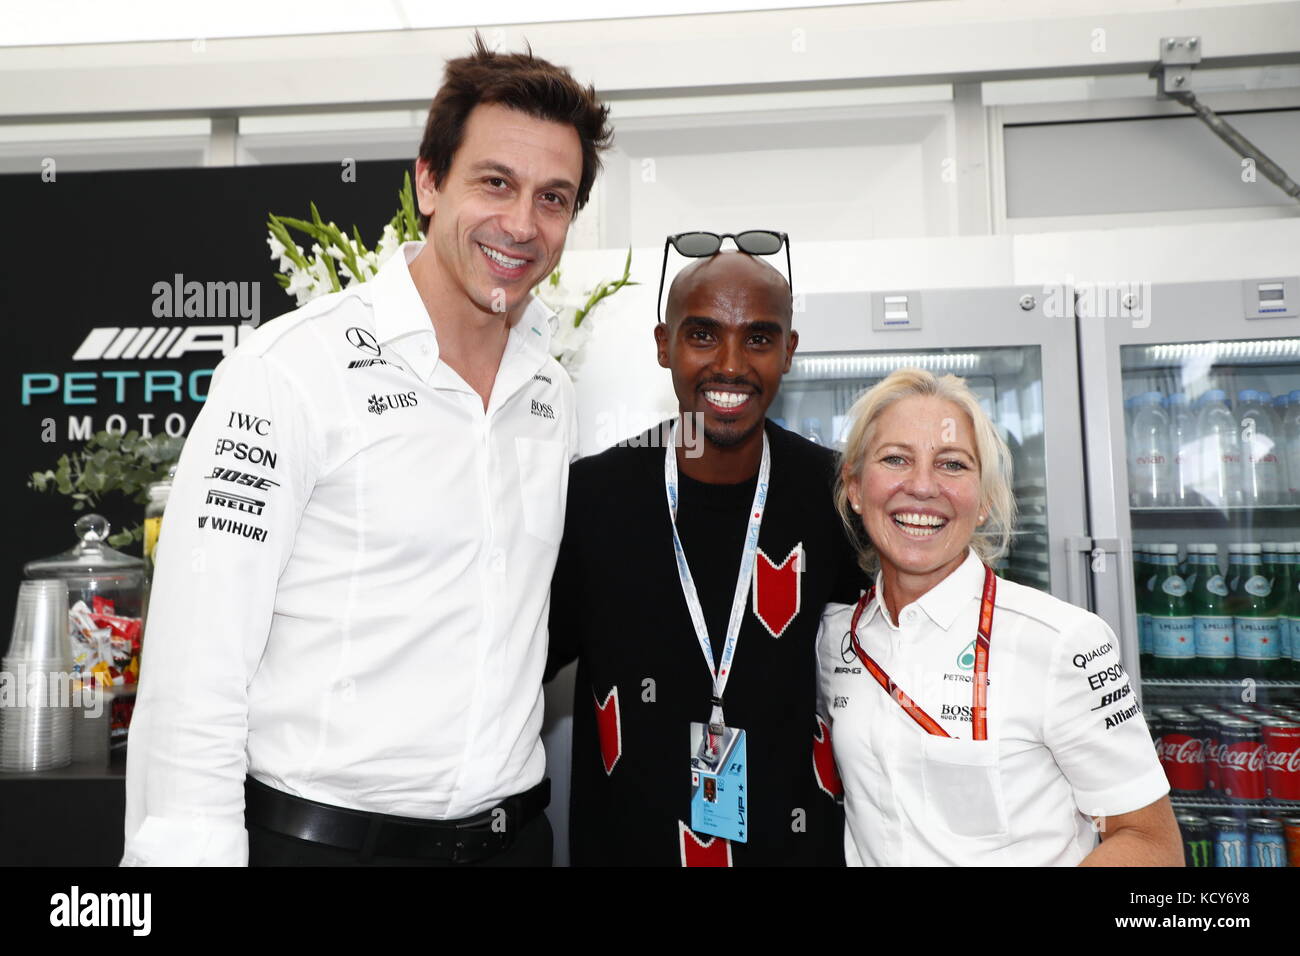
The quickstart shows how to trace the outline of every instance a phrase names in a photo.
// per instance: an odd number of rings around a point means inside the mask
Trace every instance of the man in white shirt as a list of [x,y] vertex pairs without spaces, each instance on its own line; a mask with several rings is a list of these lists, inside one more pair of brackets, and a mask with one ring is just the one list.
[[416,168],[417,196],[428,243],[405,243],[374,280],[322,298],[261,328],[221,364],[179,464],[159,545],[141,681],[128,758],[125,864],[550,865],[551,834],[542,811],[550,794],[540,736],[549,587],[563,525],[568,463],[577,453],[573,385],[548,352],[550,316],[529,293],[558,264],[571,219],[586,201],[610,136],[606,108],[567,72],[529,54],[495,55],[478,40],[474,54],[448,62],[444,82],[432,105]]

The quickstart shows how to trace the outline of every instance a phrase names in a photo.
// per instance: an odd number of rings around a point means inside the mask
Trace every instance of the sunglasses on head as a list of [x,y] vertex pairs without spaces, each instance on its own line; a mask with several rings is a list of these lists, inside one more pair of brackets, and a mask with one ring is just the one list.
[[767,230],[750,230],[737,234],[718,234],[701,231],[687,232],[666,237],[656,308],[658,321],[662,324],[661,306],[669,246],[683,256],[693,258],[703,258],[713,256],[719,252],[725,239],[730,238],[741,252],[751,255],[770,255],[778,253],[784,245],[787,259],[787,280],[792,284],[788,235],[782,232]]

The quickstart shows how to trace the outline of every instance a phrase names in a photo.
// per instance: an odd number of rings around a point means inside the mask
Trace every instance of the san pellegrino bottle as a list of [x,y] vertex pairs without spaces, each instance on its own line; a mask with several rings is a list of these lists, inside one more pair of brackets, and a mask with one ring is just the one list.
[[1262,679],[1275,679],[1283,675],[1288,668],[1281,662],[1279,624],[1274,594],[1270,583],[1263,571],[1261,555],[1262,549],[1259,544],[1242,544],[1238,553],[1239,571],[1230,583],[1229,605],[1234,619],[1234,637],[1239,675]]
[[1198,675],[1212,677],[1227,677],[1233,673],[1235,653],[1234,622],[1226,607],[1228,588],[1219,568],[1217,546],[1211,542],[1188,545],[1189,558],[1194,574],[1190,591],[1194,626]]
[[1150,614],[1148,608],[1149,597],[1148,584],[1153,575],[1148,546],[1134,546],[1135,601],[1139,643],[1139,660],[1141,671],[1144,675],[1155,676],[1151,632]]
[[1297,575],[1300,571],[1297,562],[1300,558],[1296,544],[1291,541],[1275,544],[1276,556],[1272,590],[1275,597],[1279,628],[1280,660],[1287,677],[1294,677],[1295,644],[1300,638],[1300,633],[1293,625],[1291,615],[1291,598],[1297,587]]
[[1293,676],[1300,676],[1300,542],[1291,542],[1292,554],[1292,568],[1291,585],[1288,592],[1281,600],[1279,614],[1286,618],[1291,636],[1291,669]]
[[1165,543],[1154,545],[1157,578],[1149,607],[1156,669],[1158,675],[1165,677],[1192,677],[1196,671],[1196,649],[1194,619],[1185,581],[1177,572],[1178,545]]

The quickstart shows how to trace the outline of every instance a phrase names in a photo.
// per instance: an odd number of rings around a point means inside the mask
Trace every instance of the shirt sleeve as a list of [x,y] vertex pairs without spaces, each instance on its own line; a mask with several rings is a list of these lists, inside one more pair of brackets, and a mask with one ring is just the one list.
[[1081,616],[1063,634],[1054,655],[1048,680],[1044,729],[1045,742],[1071,786],[1078,809],[1089,816],[1113,816],[1143,808],[1169,792],[1168,783],[1117,650],[1118,640],[1102,619],[1090,613]]
[[204,406],[184,446],[165,511],[143,645],[138,697],[129,737],[126,788],[125,849],[122,865],[247,865],[247,837],[243,819],[249,684],[265,648],[274,614],[278,580],[292,552],[295,534],[318,469],[317,450],[323,446],[310,408],[281,365],[262,355],[236,353],[218,365]]

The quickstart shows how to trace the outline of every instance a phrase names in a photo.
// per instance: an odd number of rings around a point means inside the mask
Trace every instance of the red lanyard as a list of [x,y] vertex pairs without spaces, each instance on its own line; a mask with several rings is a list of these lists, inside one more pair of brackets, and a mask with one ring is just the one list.
[[[975,644],[975,661],[973,675],[972,706],[973,740],[987,740],[987,684],[988,662],[996,588],[996,576],[986,564],[984,584]],[[864,650],[858,641],[856,630],[861,614],[874,598],[876,593],[874,585],[860,600],[852,616],[850,635],[854,650],[870,674],[910,717],[931,735],[950,737],[943,727],[914,702]],[[882,606],[881,613],[887,613]]]

